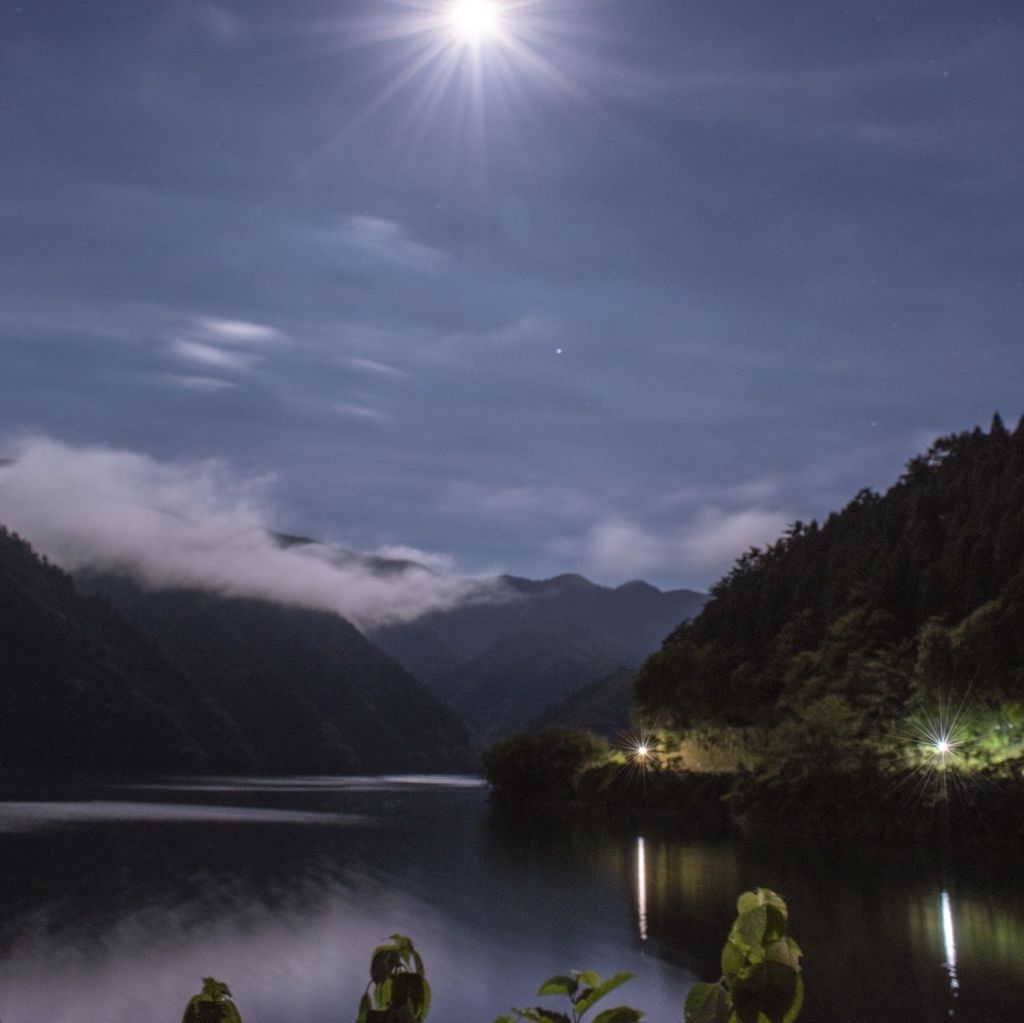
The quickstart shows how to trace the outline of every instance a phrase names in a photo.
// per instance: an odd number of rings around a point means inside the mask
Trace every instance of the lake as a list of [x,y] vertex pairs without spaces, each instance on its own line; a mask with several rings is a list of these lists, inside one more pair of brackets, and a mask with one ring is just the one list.
[[810,1023],[936,1023],[948,1020],[994,1023],[1024,1019],[1024,910],[1019,849],[998,869],[956,862],[941,849],[917,856],[889,850],[750,849],[590,824],[510,822],[489,811],[486,789],[474,778],[201,779],[77,790],[72,797],[0,801],[0,1018],[5,1023],[123,1023],[177,1019],[207,974],[229,983],[245,1023],[341,1023],[354,1020],[373,947],[395,931],[411,935],[422,953],[435,995],[431,1023],[488,1023],[514,1005],[536,1005],[535,990],[547,976],[577,968],[636,974],[608,1003],[632,1003],[656,1023],[678,1023],[689,983],[717,977],[717,958],[740,891],[756,885],[774,888],[789,900],[793,933],[803,948],[807,999],[802,1019]]

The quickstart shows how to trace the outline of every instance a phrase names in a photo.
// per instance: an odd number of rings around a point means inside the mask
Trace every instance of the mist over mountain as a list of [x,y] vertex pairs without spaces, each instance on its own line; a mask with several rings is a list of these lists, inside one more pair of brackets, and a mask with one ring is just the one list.
[[[266,481],[238,478],[220,461],[166,463],[132,452],[68,446],[38,437],[17,444],[14,459],[0,466],[0,517],[77,578],[86,591],[107,597],[130,622],[158,641],[167,661],[212,701],[253,751],[257,768],[270,771],[345,770],[467,766],[468,739],[460,717],[482,741],[526,725],[569,694],[621,669],[635,669],[678,621],[699,611],[703,596],[686,590],[665,593],[638,580],[611,590],[573,574],[540,581],[510,576],[463,580],[448,559],[397,544],[366,553],[273,529]],[[418,722],[423,741],[409,731]]]
[[252,598],[300,608],[338,613],[362,628],[410,620],[430,610],[451,608],[464,601],[500,599],[493,582],[470,580],[435,570],[447,564],[435,555],[406,548],[385,548],[379,557],[350,554],[337,547],[313,542],[280,543],[273,528],[268,479],[241,478],[220,461],[162,462],[142,454],[101,448],[75,448],[47,439],[33,438],[16,445],[16,458],[0,466],[0,520],[69,572],[117,573],[138,580],[144,587],[204,590],[226,597]]

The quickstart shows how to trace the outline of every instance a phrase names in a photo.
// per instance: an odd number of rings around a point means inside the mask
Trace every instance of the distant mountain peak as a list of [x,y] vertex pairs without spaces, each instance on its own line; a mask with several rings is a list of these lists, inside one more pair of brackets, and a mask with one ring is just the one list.
[[638,579],[633,579],[615,588],[616,593],[662,593],[660,589],[645,581]]
[[513,597],[509,600],[459,606],[414,622],[373,630],[370,637],[460,712],[479,735],[492,739],[526,725],[573,691],[604,678],[623,667],[635,669],[655,650],[670,631],[699,611],[706,597],[685,590],[669,595],[637,579],[615,589],[592,582],[577,573],[566,573],[542,581],[504,575],[498,580]]

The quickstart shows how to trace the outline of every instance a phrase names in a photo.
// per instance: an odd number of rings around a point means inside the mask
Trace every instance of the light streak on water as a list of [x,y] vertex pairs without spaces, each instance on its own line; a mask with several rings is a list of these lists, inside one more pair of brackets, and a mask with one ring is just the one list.
[[950,897],[948,891],[942,891],[940,898],[945,956],[945,961],[944,965],[948,975],[950,991],[955,997],[959,989],[959,981],[957,971],[957,954],[955,933],[952,915]]
[[646,878],[646,861],[645,846],[643,837],[638,837],[637,842],[637,900],[639,935],[642,942],[646,942],[648,936]]

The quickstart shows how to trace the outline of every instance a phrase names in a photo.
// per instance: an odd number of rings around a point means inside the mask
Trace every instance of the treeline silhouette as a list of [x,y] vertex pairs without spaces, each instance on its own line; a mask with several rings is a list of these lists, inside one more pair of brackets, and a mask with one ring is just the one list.
[[155,594],[119,577],[91,577],[89,585],[104,596],[86,595],[66,573],[38,555],[27,542],[0,525],[0,767],[9,781],[18,773],[54,776],[147,774],[181,772],[333,773],[470,769],[474,765],[467,728],[434,695],[338,615],[182,590]]
[[996,414],[987,434],[980,429],[938,439],[926,453],[912,460],[897,483],[884,496],[866,489],[822,524],[795,522],[780,540],[765,549],[750,549],[714,588],[701,615],[677,628],[640,672],[635,688],[636,705],[646,721],[684,729],[701,723],[746,726],[776,723],[829,695],[840,700],[861,719],[892,718],[913,703],[940,697],[997,704],[1024,698],[1024,419],[1011,434]]

